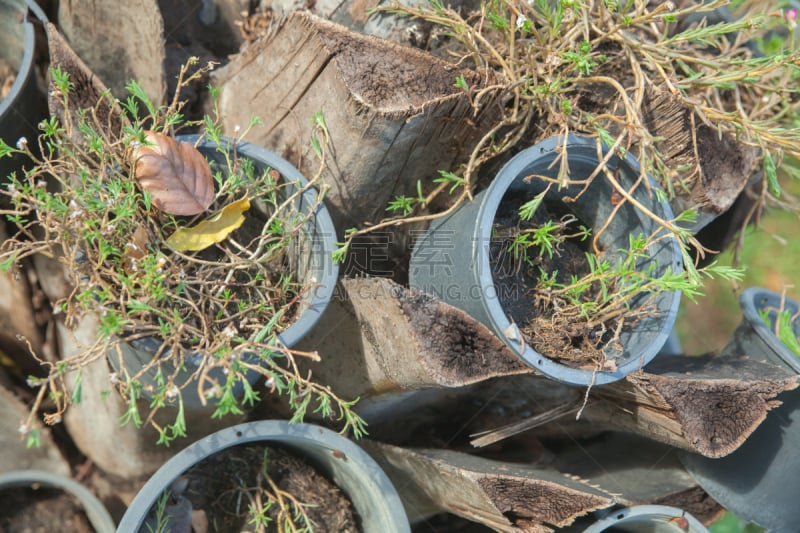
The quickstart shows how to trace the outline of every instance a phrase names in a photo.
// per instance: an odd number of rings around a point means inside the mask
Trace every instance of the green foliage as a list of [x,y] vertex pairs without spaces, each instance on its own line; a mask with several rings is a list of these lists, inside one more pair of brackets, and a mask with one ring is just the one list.
[[764,533],[763,529],[752,524],[749,524],[743,521],[730,512],[726,512],[721,519],[710,525],[709,528],[710,533]]
[[[18,234],[0,246],[0,268],[7,270],[36,253],[60,260],[75,290],[55,304],[72,327],[88,312],[97,315],[98,340],[79,354],[49,365],[51,378],[32,384],[40,390],[23,431],[31,443],[38,441],[35,421],[44,398],[51,398],[56,410],[45,414],[45,422],[57,423],[70,404],[80,403],[87,393],[82,386],[82,367],[99,357],[117,357],[121,345],[131,339],[154,337],[163,348],[140,368],[123,367],[112,375],[112,385],[127,403],[119,424],[152,425],[158,432],[158,444],[168,445],[187,434],[184,394],[197,391],[215,408],[214,417],[241,413],[261,398],[246,374],[254,372],[277,382],[272,392],[297,400],[296,422],[303,419],[308,409],[315,409],[326,418],[342,422],[342,430],[363,434],[363,422],[352,410],[353,405],[299,371],[295,357],[310,357],[282,347],[277,335],[292,323],[301,296],[312,287],[300,283],[297,273],[286,268],[288,254],[316,206],[298,212],[294,199],[316,183],[316,178],[307,185],[294,184],[270,169],[260,169],[223,140],[218,113],[210,113],[198,123],[187,123],[181,111],[182,102],[157,107],[135,80],[127,84],[128,97],[117,101],[105,92],[93,108],[72,109],[69,94],[75,88],[68,74],[57,67],[50,73],[65,112],[40,123],[39,157],[21,141],[19,150],[0,144],[1,155],[23,152],[35,162],[26,172],[13,175],[3,191],[12,206],[2,213],[17,226]],[[185,127],[199,128],[203,137],[218,145],[215,154],[203,154],[209,163],[216,191],[208,212],[194,218],[174,216],[155,207],[150,193],[141,189],[135,175],[140,147],[150,142],[150,131],[170,133]],[[176,252],[166,239],[179,228],[187,227],[245,197],[254,205],[245,214],[247,228],[230,233],[212,248],[196,252]],[[202,77],[208,67],[195,68],[193,59],[179,74],[178,89]],[[329,133],[320,112],[312,118],[324,153]],[[174,418],[162,427],[155,420],[154,413],[167,408]],[[120,117],[118,130],[114,130],[103,114],[116,113]],[[66,391],[63,376],[74,372],[76,384]],[[209,354],[197,368],[196,360],[199,353]],[[260,122],[253,117],[245,130],[241,135]]]

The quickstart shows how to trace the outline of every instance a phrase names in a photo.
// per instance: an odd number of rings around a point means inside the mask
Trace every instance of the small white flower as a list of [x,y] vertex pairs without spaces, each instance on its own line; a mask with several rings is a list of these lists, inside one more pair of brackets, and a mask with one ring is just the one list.
[[18,432],[22,434],[27,434],[30,430],[30,426],[24,423],[18,427]]
[[179,388],[178,390],[177,386],[173,385],[174,386],[170,387],[166,393],[167,399],[171,400],[175,399],[180,393]]
[[215,64],[215,62],[211,61],[210,60],[207,64],[207,69],[210,71],[214,70]]
[[527,17],[523,15],[519,15],[516,20],[516,27],[518,30],[522,29],[525,24],[528,20],[528,18]]
[[236,335],[237,331],[235,327],[231,324],[227,325],[222,332],[223,335],[229,338],[233,338]]
[[112,385],[116,385],[120,382],[119,375],[115,372],[113,372],[109,374],[109,380]]
[[234,133],[238,133],[241,129],[240,125],[236,124],[234,128]]
[[28,144],[28,140],[23,136],[18,139],[16,145],[17,149],[22,151],[26,149]]

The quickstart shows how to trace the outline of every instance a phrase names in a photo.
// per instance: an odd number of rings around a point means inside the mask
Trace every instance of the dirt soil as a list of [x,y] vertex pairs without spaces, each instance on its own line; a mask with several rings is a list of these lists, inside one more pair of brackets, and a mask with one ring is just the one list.
[[[232,448],[208,458],[185,473],[188,482],[185,497],[191,501],[193,509],[205,511],[210,531],[250,531],[255,529],[247,524],[253,517],[248,511],[248,504],[263,496],[259,488],[259,474],[264,461],[265,450],[267,455],[267,473],[276,486],[295,497],[300,502],[306,504],[305,510],[314,524],[314,533],[361,533],[357,517],[351,503],[340,489],[318,471],[302,459],[281,448],[261,445],[245,445]],[[274,521],[277,517],[277,508],[267,511]],[[246,486],[250,490],[241,490]]]
[[16,78],[16,74],[7,62],[1,59],[0,60],[0,101],[6,98],[10,91]]
[[[550,258],[546,252],[539,256],[539,247],[529,248],[530,264],[516,258],[509,248],[512,238],[521,230],[537,227],[549,220],[556,221],[569,214],[558,210],[558,206],[542,202],[531,221],[523,221],[518,217],[519,208],[534,197],[530,194],[507,196],[501,203],[494,221],[494,232],[497,238],[493,240],[490,253],[494,279],[501,305],[510,318],[520,328],[526,343],[543,355],[572,367],[593,369],[604,362],[602,349],[609,341],[611,336],[606,333],[616,330],[616,322],[597,326],[591,326],[559,312],[564,302],[555,300],[542,291],[538,291],[540,272],[557,272],[556,278],[559,283],[569,284],[571,276],[581,277],[590,272],[585,256],[587,246],[577,238],[568,239],[559,246],[557,253]],[[580,224],[578,220],[566,229],[573,234]]]
[[80,504],[69,494],[57,489],[43,488],[27,488],[22,487],[0,491],[0,530],[4,533],[50,533],[60,531],[75,533],[90,533],[95,531],[91,526]]

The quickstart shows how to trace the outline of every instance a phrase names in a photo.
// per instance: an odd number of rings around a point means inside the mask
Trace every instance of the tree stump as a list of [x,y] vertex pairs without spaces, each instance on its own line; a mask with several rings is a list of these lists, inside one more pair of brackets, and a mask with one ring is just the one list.
[[59,3],[58,16],[59,26],[72,47],[91,69],[103,79],[117,97],[122,98],[126,95],[125,85],[133,79],[137,80],[156,106],[163,102],[165,89],[164,68],[164,24],[156,0],[131,0],[121,3],[114,0],[93,0],[92,2],[70,1]]
[[278,152],[308,176],[316,175],[320,164],[311,147],[314,115],[321,112],[330,135],[328,164],[322,175],[327,190],[325,200],[340,234],[347,228],[383,219],[389,200],[398,194],[415,194],[418,179],[427,190],[440,169],[451,170],[469,154],[471,148],[486,131],[497,102],[490,97],[476,110],[465,92],[453,86],[459,74],[473,87],[483,87],[492,81],[485,75],[459,68],[423,52],[353,32],[312,15],[293,13],[279,29],[251,44],[211,77],[220,91],[219,104],[224,131],[230,135],[247,126],[254,113],[265,121],[248,133],[247,140]]

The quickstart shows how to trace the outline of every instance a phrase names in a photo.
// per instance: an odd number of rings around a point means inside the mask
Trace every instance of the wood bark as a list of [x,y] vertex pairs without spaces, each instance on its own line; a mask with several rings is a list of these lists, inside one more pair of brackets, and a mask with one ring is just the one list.
[[164,70],[164,25],[156,0],[129,0],[121,3],[116,0],[94,0],[90,2],[71,0],[59,2],[58,16],[59,26],[74,50],[86,63],[111,89],[115,96],[122,98],[126,96],[125,85],[133,79],[137,80],[157,107],[163,102],[165,87]]
[[[108,88],[94,73],[74,51],[64,37],[52,23],[47,23],[46,28],[51,66],[58,67],[69,75],[69,79],[74,85],[74,90],[67,95],[67,104],[71,112],[82,109],[96,109],[96,114],[100,123],[109,125],[104,133],[114,135],[121,130],[121,113],[118,107],[107,100],[100,103],[103,94]],[[64,124],[67,119],[62,96],[56,89],[51,78],[48,89],[48,104],[50,115],[58,119],[60,124]],[[79,142],[81,134],[76,130],[72,133],[74,142]]]
[[781,392],[795,389],[798,384],[798,376],[789,377],[778,367],[742,356],[708,355],[695,357],[659,357],[644,370],[633,374],[623,381],[597,390],[597,396],[602,399],[587,412],[587,417],[604,419],[612,423],[615,428],[632,430],[675,446],[713,458],[723,457],[737,449],[765,418],[768,411],[782,404],[777,397]]
[[328,190],[325,199],[338,231],[384,218],[389,200],[399,194],[415,194],[417,179],[427,188],[437,176],[437,169],[451,169],[464,157],[487,127],[487,117],[493,113],[495,101],[488,97],[482,108],[474,110],[467,94],[453,85],[459,74],[474,88],[487,83],[483,75],[462,69],[420,51],[349,31],[345,28],[307,14],[295,13],[274,33],[254,42],[211,77],[220,90],[219,104],[224,131],[232,135],[238,126],[246,128],[254,111],[265,122],[248,133],[247,140],[280,153],[308,176],[314,176],[320,165],[309,143],[314,134],[313,115],[322,112],[330,135],[328,164],[321,177]]
[[584,482],[551,469],[521,464],[503,463],[449,450],[408,449],[372,442],[366,442],[361,444],[373,456],[387,473],[398,490],[412,522],[440,512],[452,513],[502,532],[527,533],[553,532],[553,527],[562,527],[570,524],[578,517],[593,511],[611,506],[616,502],[613,496]]
[[347,397],[368,397],[390,392],[414,390],[430,387],[458,387],[494,377],[530,372],[529,368],[518,360],[503,343],[484,326],[462,311],[440,301],[432,296],[407,289],[385,278],[355,278],[340,280],[333,299],[315,328],[298,346],[304,350],[318,350],[323,360],[309,367],[317,380],[332,385],[337,394]]

